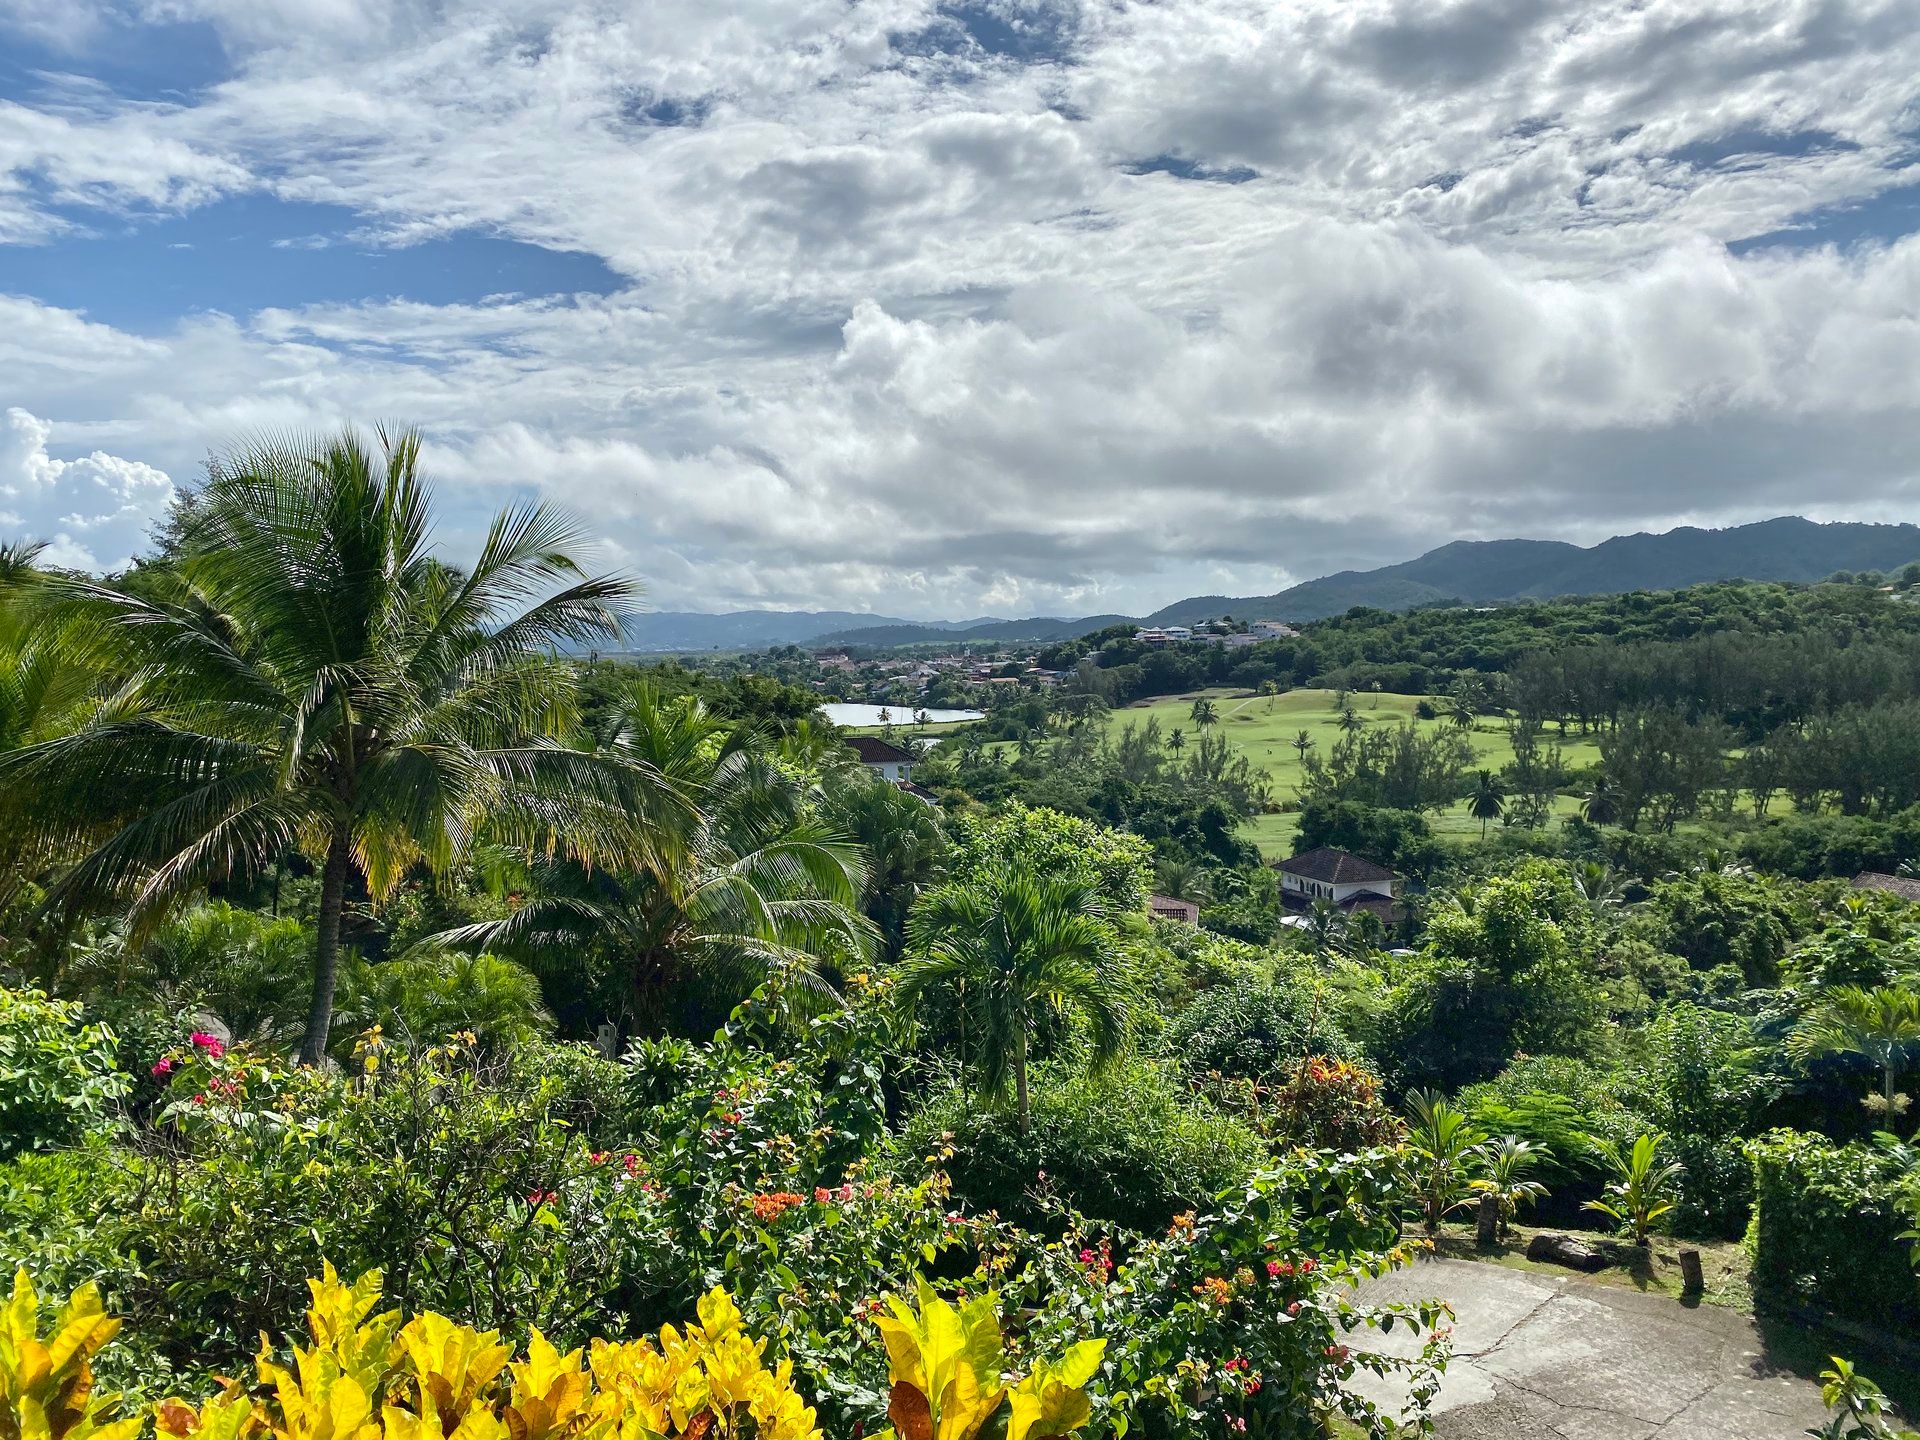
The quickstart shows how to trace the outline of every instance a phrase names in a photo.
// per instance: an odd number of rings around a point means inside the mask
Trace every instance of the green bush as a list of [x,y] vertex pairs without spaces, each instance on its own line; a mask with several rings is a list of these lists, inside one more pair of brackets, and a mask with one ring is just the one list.
[[1819,1304],[1876,1324],[1920,1324],[1920,1286],[1910,1265],[1907,1243],[1898,1238],[1907,1225],[1899,1210],[1902,1169],[1890,1155],[1861,1144],[1836,1145],[1819,1135],[1776,1129],[1745,1146],[1754,1171],[1754,1211],[1748,1234],[1756,1291],[1782,1301]]
[[1329,1003],[1282,976],[1265,982],[1243,981],[1206,989],[1166,1027],[1163,1044],[1167,1055],[1196,1077],[1216,1072],[1229,1077],[1271,1081],[1281,1078],[1302,1056],[1319,1055],[1342,1059],[1358,1058],[1355,1048],[1340,1030]]
[[1163,1231],[1174,1214],[1206,1206],[1215,1194],[1244,1182],[1265,1157],[1265,1148],[1253,1131],[1194,1102],[1167,1068],[1135,1061],[1098,1076],[1052,1071],[1037,1077],[1031,1126],[1023,1135],[1012,1113],[980,1107],[955,1091],[940,1097],[911,1119],[902,1143],[904,1159],[916,1163],[944,1143],[952,1148],[948,1168],[957,1198],[1035,1229],[1050,1224],[1050,1202],[1063,1203],[1091,1218],[1150,1232]]
[[27,1151],[42,1151],[68,1145],[105,1124],[128,1087],[127,1077],[118,1070],[115,1036],[105,1025],[83,1023],[79,1005],[52,1000],[37,990],[18,991],[0,988],[0,1160]]

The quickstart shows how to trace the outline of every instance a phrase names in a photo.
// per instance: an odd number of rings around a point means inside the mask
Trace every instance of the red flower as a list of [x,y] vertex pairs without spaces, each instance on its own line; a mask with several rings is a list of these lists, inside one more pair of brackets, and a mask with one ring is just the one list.
[[174,1067],[174,1061],[170,1058],[163,1058],[151,1067],[151,1075],[158,1079],[164,1079],[170,1074]]
[[814,1191],[814,1203],[824,1205],[832,1202],[832,1192],[823,1187],[816,1187]]
[[1296,1300],[1290,1303],[1286,1308],[1286,1313],[1290,1316],[1297,1316],[1301,1309],[1301,1302]]
[[1327,1358],[1340,1362],[1346,1361],[1350,1353],[1347,1347],[1335,1344],[1327,1346],[1325,1352]]
[[1270,1278],[1277,1278],[1282,1272],[1281,1262],[1269,1260],[1266,1265],[1266,1269],[1267,1273]]
[[218,1037],[206,1032],[193,1032],[189,1038],[191,1045],[204,1052],[209,1059],[219,1060],[224,1054],[226,1046]]

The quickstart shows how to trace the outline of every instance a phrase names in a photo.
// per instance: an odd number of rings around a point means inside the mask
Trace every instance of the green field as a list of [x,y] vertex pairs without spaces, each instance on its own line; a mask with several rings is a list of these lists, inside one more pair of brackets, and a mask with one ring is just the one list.
[[[1272,778],[1275,799],[1289,803],[1295,798],[1301,776],[1300,758],[1290,742],[1304,729],[1322,754],[1340,738],[1333,690],[1297,690],[1270,697],[1248,696],[1242,691],[1215,689],[1181,696],[1157,698],[1111,712],[1108,723],[1113,730],[1157,716],[1163,733],[1179,727],[1192,739],[1196,732],[1190,718],[1191,704],[1201,694],[1213,700],[1220,719],[1215,731]],[[1450,722],[1414,720],[1414,709],[1420,696],[1355,693],[1350,698],[1356,711],[1368,724],[1396,724],[1403,720],[1437,728]],[[1290,855],[1298,818],[1290,813],[1256,816],[1243,831],[1269,856]],[[1469,734],[1480,766],[1496,770],[1513,759],[1504,721],[1481,719]],[[1464,801],[1432,817],[1436,834],[1474,838],[1481,834],[1481,823],[1468,815]],[[1579,767],[1598,759],[1598,747],[1588,739],[1569,739],[1562,747],[1565,763]],[[1572,814],[1578,804],[1572,797],[1559,798],[1555,814]]]

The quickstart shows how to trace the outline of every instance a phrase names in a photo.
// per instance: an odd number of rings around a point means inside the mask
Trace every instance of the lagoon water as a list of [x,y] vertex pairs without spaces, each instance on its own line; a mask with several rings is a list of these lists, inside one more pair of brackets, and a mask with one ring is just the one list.
[[[829,720],[838,725],[854,727],[886,724],[881,715],[883,708],[887,711],[893,723],[903,728],[911,728],[914,722],[915,707],[888,707],[851,703],[829,703],[819,707]],[[959,709],[930,709],[925,712],[930,722],[938,724],[982,719],[984,711]]]

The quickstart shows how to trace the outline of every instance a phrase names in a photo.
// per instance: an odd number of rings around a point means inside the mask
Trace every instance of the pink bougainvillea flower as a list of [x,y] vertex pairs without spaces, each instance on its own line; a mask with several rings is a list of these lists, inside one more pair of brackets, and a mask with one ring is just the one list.
[[171,1058],[163,1058],[151,1067],[151,1075],[156,1078],[164,1078],[169,1076],[175,1064]]
[[219,1059],[224,1055],[226,1046],[218,1037],[206,1032],[195,1032],[190,1035],[189,1040],[191,1045],[205,1053],[209,1059]]

